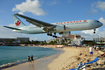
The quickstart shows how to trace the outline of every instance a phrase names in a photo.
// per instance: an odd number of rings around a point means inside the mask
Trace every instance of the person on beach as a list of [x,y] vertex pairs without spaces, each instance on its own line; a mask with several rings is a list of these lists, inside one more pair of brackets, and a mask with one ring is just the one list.
[[96,50],[96,45],[94,45],[94,50]]
[[105,52],[102,54],[100,55],[103,57],[105,57]]
[[93,56],[93,47],[91,46],[90,45],[89,50],[90,56]]
[[30,56],[28,56],[28,62],[30,62]]
[[31,55],[31,62],[34,62],[33,57],[33,55]]

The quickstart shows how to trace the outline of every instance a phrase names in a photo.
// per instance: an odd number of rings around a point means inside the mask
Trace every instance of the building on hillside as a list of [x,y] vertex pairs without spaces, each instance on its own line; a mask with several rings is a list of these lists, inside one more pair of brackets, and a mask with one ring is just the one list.
[[68,35],[68,39],[69,38],[72,40],[76,39],[80,39],[81,37],[81,35],[73,34],[74,35],[70,35],[72,34]]
[[70,43],[73,45],[83,45],[83,41],[86,39],[82,37],[80,38],[75,39]]
[[96,37],[94,38],[93,39],[94,43],[105,43],[105,37]]
[[29,38],[27,37],[17,37],[17,40],[25,42],[29,41]]
[[77,39],[81,38],[81,35],[73,34],[74,35],[69,34],[68,36],[63,35],[60,37],[57,38],[67,38],[71,40]]
[[72,34],[74,35],[69,34],[68,36],[64,36],[64,35],[60,37],[49,40],[46,42],[48,43],[52,41],[56,41],[58,44],[65,43],[67,44],[70,43],[74,45],[74,44],[77,45],[82,45],[83,44],[83,40],[84,40],[86,39],[80,36],[82,35]]
[[29,41],[29,38],[25,37],[18,37],[16,38],[0,38],[0,42],[5,43],[7,43],[11,41],[11,42],[16,43],[20,43],[22,40],[22,42],[26,42]]

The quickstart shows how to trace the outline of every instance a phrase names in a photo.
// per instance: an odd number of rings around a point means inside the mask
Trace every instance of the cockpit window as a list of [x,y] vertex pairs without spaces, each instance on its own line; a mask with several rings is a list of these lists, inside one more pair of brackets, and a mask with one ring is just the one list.
[[97,22],[99,22],[98,20]]

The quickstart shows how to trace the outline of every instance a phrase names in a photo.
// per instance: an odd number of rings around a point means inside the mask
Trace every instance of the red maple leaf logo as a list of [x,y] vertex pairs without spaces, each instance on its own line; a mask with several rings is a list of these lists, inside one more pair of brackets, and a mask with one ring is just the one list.
[[17,27],[18,26],[19,26],[21,22],[18,21],[15,23]]

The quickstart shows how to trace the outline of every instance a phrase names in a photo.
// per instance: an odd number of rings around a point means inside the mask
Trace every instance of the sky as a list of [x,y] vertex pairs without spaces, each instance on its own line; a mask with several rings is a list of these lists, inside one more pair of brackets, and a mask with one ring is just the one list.
[[[25,37],[29,37],[31,41],[32,40],[37,40],[41,41],[53,39],[53,37],[47,35],[46,33],[42,34],[23,34],[14,32],[10,29],[5,28],[2,26],[14,26],[14,22],[12,16],[13,14],[17,13],[22,14],[29,17],[39,20],[49,23],[62,22],[68,21],[83,20],[93,19],[94,20],[98,20],[103,23],[103,26],[96,29],[96,34],[93,34],[94,30],[90,30],[76,31],[71,31],[71,34],[78,34],[85,38],[87,40],[93,40],[94,37],[105,37],[105,0],[0,0],[0,38],[8,38]],[[20,18],[23,23],[27,25],[32,25],[30,23],[26,22],[26,20],[22,18]],[[56,34],[59,36],[62,36],[58,34]]]

